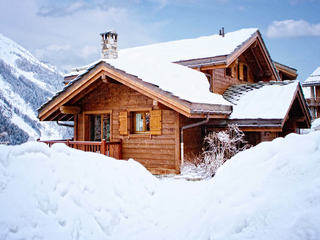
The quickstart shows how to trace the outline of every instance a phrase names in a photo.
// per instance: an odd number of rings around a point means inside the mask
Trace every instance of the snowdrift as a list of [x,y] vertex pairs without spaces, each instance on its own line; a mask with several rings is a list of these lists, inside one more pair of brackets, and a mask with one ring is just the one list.
[[51,149],[44,144],[35,142],[29,142],[19,146],[0,146],[0,239],[50,239],[54,240],[61,239],[104,239],[111,234],[115,226],[123,224],[132,218],[138,216],[141,211],[145,211],[145,206],[153,195],[157,180],[136,161],[120,161],[94,153],[87,153],[69,148],[62,144],[54,144]]
[[320,239],[320,133],[316,131],[306,135],[289,134],[286,138],[278,138],[271,142],[262,143],[255,147],[238,154],[219,169],[214,179],[207,181],[191,182],[169,178],[159,180],[153,176],[137,162],[116,160],[92,153],[84,153],[59,144],[55,145],[50,149],[45,144],[32,142],[19,146],[0,146],[0,239],[175,239],[199,240],[268,239],[278,240]]

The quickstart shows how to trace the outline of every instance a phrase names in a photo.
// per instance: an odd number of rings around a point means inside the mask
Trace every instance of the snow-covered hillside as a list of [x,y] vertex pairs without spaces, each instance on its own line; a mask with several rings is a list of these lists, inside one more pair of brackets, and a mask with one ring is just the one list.
[[56,69],[41,62],[31,55],[31,53],[13,41],[0,34],[0,142],[8,142],[11,144],[18,144],[30,140],[35,139],[41,136],[44,138],[61,138],[66,130],[59,127],[54,123],[40,123],[37,118],[37,114],[36,110],[56,92],[63,87],[62,82],[62,75],[58,73]]
[[8,240],[21,239],[95,239],[180,240],[245,240],[249,239],[262,240],[320,240],[320,132],[316,131],[305,135],[290,134],[285,138],[278,138],[271,142],[265,142],[238,154],[221,167],[213,179],[194,182],[172,178],[158,179],[150,174],[143,166],[133,160],[125,161],[116,160],[94,153],[87,153],[68,148],[59,143],[50,148],[43,143],[29,142],[20,146],[0,146],[0,239]]

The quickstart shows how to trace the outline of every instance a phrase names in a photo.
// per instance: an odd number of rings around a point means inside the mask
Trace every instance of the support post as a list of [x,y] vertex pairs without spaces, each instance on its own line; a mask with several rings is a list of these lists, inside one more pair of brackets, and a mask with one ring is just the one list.
[[117,159],[122,159],[122,139],[118,140],[120,141],[119,148],[119,153],[118,157],[120,157]]
[[101,145],[100,152],[101,154],[106,155],[106,140],[104,139],[101,140]]

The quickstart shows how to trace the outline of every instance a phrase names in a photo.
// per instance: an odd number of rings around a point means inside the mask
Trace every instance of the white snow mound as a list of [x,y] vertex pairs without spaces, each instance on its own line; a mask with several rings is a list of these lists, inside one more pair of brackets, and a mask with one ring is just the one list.
[[283,240],[316,240],[320,238],[320,132],[316,131],[306,135],[289,134],[286,138],[278,138],[271,142],[265,142],[244,152],[238,154],[221,167],[214,178],[208,181],[191,182],[169,178],[159,181],[134,160],[124,161],[115,160],[93,153],[85,153],[68,148],[63,145],[54,145],[51,149],[40,143],[29,143],[19,146],[0,146],[0,239],[123,239],[224,240],[264,239]]
[[48,240],[67,239],[105,239],[112,234],[115,227],[126,222],[134,216],[138,216],[140,212],[147,211],[146,207],[154,191],[156,180],[143,166],[133,160],[125,161],[116,160],[96,153],[87,153],[69,148],[62,144],[55,144],[51,149],[42,143],[29,142],[20,146],[0,146],[0,204],[1,208],[0,221],[0,239],[44,239]]

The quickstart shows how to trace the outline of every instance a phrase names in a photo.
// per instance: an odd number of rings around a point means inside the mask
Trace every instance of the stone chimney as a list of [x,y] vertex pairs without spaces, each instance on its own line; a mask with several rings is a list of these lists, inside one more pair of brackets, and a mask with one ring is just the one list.
[[100,34],[102,38],[102,43],[101,41],[102,46],[101,57],[104,59],[115,59],[118,57],[117,46],[117,41],[118,35],[117,33],[113,31],[109,31],[109,32],[102,33]]

